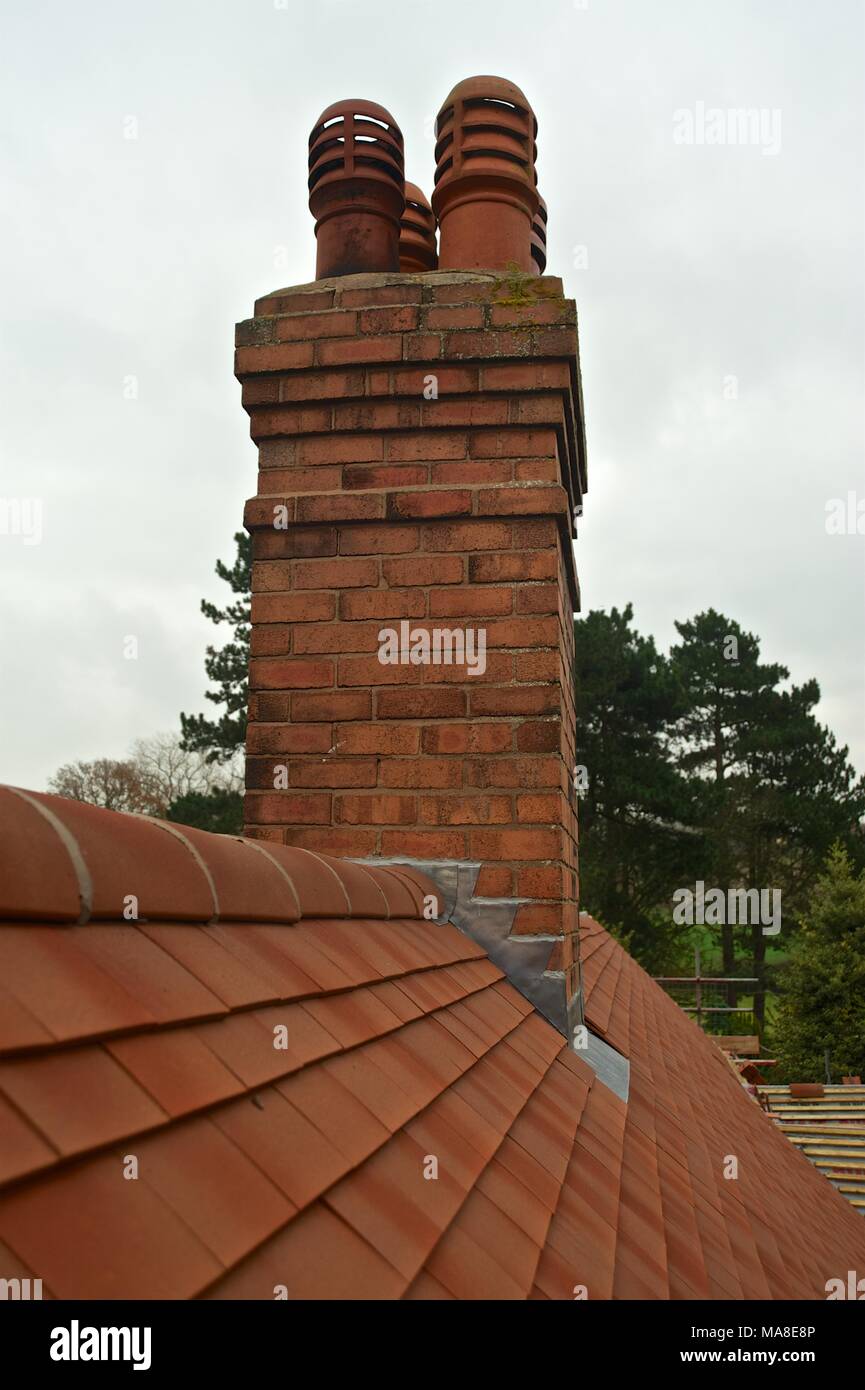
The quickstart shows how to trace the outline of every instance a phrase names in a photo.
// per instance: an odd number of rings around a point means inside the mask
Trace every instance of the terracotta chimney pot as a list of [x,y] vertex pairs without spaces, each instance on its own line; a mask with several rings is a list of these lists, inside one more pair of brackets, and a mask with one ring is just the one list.
[[539,206],[532,223],[531,244],[531,252],[534,274],[543,275],[547,260],[547,206],[543,198],[539,197]]
[[463,80],[447,97],[437,118],[436,185],[431,202],[440,226],[439,268],[468,270],[517,268],[529,274],[536,269],[532,254],[532,222],[539,205],[535,173],[537,121],[523,92],[514,84],[498,77],[481,76]]
[[434,215],[429,202],[422,190],[415,184],[407,182],[405,186],[405,208],[401,224],[399,247],[400,271],[405,273],[434,271],[437,266],[436,227]]
[[316,279],[360,272],[398,271],[400,223],[405,204],[404,145],[402,133],[387,109],[366,100],[347,100],[330,105],[320,116],[309,137],[309,207],[316,220],[317,255]]

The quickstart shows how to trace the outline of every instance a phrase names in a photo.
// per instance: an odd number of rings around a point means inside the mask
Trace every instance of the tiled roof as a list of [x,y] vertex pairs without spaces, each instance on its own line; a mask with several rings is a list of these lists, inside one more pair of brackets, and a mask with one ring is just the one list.
[[[865,1264],[865,1225],[749,1099],[714,1046],[596,923],[583,918],[583,973],[589,1025],[630,1060],[630,1098],[619,1100],[464,934],[422,916],[429,883],[408,870],[365,867],[282,846],[217,837],[35,794],[0,788],[0,1275],[39,1278],[52,1297],[272,1298],[281,1285],[292,1298],[566,1298],[584,1284],[590,1297],[825,1297],[825,1281]],[[739,1158],[738,1180],[722,1178],[725,1154]]]

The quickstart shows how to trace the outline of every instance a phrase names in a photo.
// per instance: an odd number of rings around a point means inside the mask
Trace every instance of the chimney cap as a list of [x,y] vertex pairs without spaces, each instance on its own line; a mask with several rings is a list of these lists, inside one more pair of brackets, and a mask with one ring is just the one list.
[[309,207],[316,221],[316,278],[353,273],[398,270],[400,220],[404,210],[404,136],[390,113],[382,105],[362,99],[349,99],[330,104],[318,118],[309,135],[308,169]]
[[405,208],[401,222],[400,245],[400,270],[406,273],[434,270],[437,265],[436,224],[430,203],[423,191],[418,185],[407,181],[405,185]]
[[402,132],[391,114],[379,104],[363,99],[350,99],[333,103],[323,111],[313,126],[309,138],[309,173],[308,184],[311,196],[320,183],[349,178],[359,175],[390,179],[401,188],[404,180],[404,142]]
[[532,115],[533,133],[537,136],[537,120],[525,94],[515,83],[500,77],[489,75],[479,75],[464,79],[455,85],[442,104],[437,120],[437,134],[439,125],[451,106],[458,100],[465,102],[484,102],[509,104]]

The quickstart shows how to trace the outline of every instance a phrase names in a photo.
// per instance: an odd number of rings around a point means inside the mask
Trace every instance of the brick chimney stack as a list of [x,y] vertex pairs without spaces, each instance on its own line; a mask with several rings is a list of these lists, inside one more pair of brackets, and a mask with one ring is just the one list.
[[[573,615],[579,600],[571,537],[587,480],[575,312],[558,278],[519,272],[493,259],[487,269],[347,274],[272,293],[256,302],[254,318],[238,325],[236,367],[259,456],[258,492],[245,509],[254,555],[246,810],[247,834],[337,855],[418,862],[441,885],[453,921],[475,936],[546,1015],[565,1031],[579,1019],[576,803],[574,797]],[[532,219],[526,214],[524,261],[532,267]],[[475,220],[481,233],[486,210],[481,203]]]

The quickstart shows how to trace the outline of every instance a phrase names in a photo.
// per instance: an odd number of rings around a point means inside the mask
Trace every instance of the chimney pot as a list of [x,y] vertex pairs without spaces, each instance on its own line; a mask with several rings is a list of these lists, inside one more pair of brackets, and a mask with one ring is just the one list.
[[309,207],[316,220],[317,255],[316,279],[360,272],[398,271],[400,223],[405,204],[404,143],[401,131],[387,109],[366,100],[347,100],[330,105],[320,116],[309,137]]
[[539,205],[535,172],[537,121],[523,92],[514,84],[498,77],[480,76],[461,81],[446,98],[437,119],[436,184],[432,204],[440,225],[439,268],[469,270],[518,268],[528,273],[536,269],[532,254],[532,222]]
[[540,276],[544,273],[547,260],[547,206],[543,198],[539,196],[539,206],[532,223],[531,244],[531,251],[534,273]]
[[399,245],[400,271],[404,273],[423,272],[435,270],[437,266],[436,227],[434,215],[429,202],[422,190],[415,184],[407,182],[405,186],[405,209],[402,219]]

